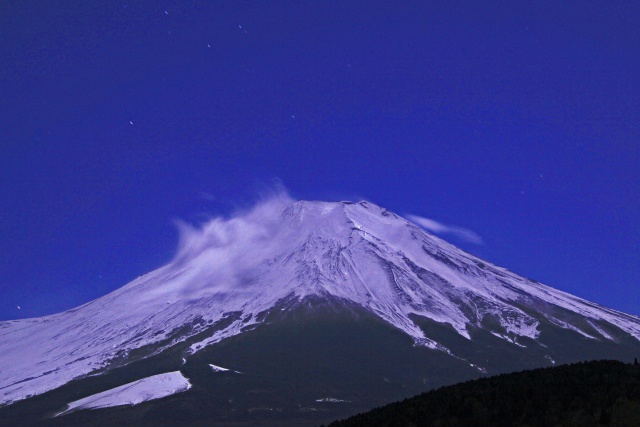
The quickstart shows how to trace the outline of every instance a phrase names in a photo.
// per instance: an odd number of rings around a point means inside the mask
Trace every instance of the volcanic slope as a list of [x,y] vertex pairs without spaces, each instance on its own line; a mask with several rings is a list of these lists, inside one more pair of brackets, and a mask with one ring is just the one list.
[[[172,262],[103,297],[72,310],[44,318],[0,322],[0,402],[14,413],[33,413],[31,401],[44,413],[59,413],[72,402],[155,375],[180,371],[194,387],[163,400],[184,401],[213,388],[223,395],[216,413],[236,417],[307,416],[315,420],[341,416],[444,384],[489,374],[603,357],[627,360],[640,352],[640,318],[608,309],[517,275],[464,252],[393,213],[368,202],[282,202],[264,204],[238,218],[213,220],[198,230],[183,226],[181,246]],[[235,398],[226,398],[219,379],[223,378]],[[231,370],[218,372],[211,365]]]

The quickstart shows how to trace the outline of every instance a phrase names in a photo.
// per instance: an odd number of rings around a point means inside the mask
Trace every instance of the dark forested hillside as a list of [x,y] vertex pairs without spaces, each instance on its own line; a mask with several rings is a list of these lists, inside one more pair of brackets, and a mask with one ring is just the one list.
[[383,426],[568,426],[640,426],[640,366],[616,361],[594,361],[520,372],[476,380],[441,388],[340,421],[332,423],[331,427]]

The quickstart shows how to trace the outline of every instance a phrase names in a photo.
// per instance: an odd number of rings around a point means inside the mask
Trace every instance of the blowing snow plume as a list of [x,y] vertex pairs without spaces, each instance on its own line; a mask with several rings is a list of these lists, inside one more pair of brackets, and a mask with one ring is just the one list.
[[283,191],[277,191],[260,201],[250,209],[234,213],[228,218],[218,217],[210,220],[197,228],[183,221],[176,221],[180,233],[180,237],[177,252],[172,262],[178,263],[185,259],[199,256],[204,252],[212,249],[231,254],[237,255],[238,247],[253,243],[264,243],[265,239],[271,238],[275,230],[274,226],[283,210],[295,201]]
[[483,240],[478,234],[471,230],[462,227],[444,224],[431,219],[414,215],[406,215],[407,218],[427,230],[436,234],[451,234],[465,241],[476,244],[483,244]]
[[282,189],[276,189],[261,198],[252,208],[237,211],[228,217],[216,217],[196,227],[181,220],[175,221],[179,231],[178,249],[173,259],[169,264],[177,268],[189,268],[191,272],[191,280],[195,287],[199,281],[202,287],[210,288],[213,283],[218,291],[223,292],[239,287],[249,282],[254,276],[255,261],[267,258],[282,237],[282,227],[278,227],[283,210],[295,201]]

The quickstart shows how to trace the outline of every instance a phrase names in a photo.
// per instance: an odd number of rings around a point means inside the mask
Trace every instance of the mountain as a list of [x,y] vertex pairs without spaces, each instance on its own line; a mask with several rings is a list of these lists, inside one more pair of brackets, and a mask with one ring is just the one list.
[[89,425],[97,415],[153,423],[157,416],[181,411],[203,419],[299,425],[334,419],[446,384],[497,373],[597,358],[631,359],[640,353],[640,318],[609,309],[514,274],[463,251],[385,209],[368,202],[286,202],[275,199],[231,219],[214,219],[198,230],[182,224],[181,243],[171,263],[140,277],[114,292],[72,310],[47,317],[0,322],[0,419],[32,420],[43,425]]
[[338,422],[331,423],[329,427],[358,427],[362,426],[401,427],[412,425],[435,426],[572,426],[580,427],[594,426],[640,426],[640,367],[616,361],[592,361],[548,368],[544,368],[481,379],[445,387]]

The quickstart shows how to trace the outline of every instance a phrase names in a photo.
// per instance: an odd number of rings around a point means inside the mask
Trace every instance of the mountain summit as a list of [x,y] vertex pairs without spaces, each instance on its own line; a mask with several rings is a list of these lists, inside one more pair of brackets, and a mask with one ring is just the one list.
[[[351,323],[373,325],[395,339],[409,338],[406,349],[425,361],[422,368],[411,365],[426,387],[490,373],[599,357],[627,358],[640,352],[640,318],[609,309],[514,274],[459,249],[392,212],[368,202],[298,202],[284,204],[280,201],[262,204],[239,218],[213,220],[199,229],[181,224],[181,243],[171,263],[142,276],[114,292],[72,310],[47,317],[0,322],[0,404],[8,404],[57,389],[73,381],[76,385],[136,364],[162,357],[175,359],[175,366],[194,384],[199,379],[180,368],[217,352],[231,351],[234,345],[255,348],[277,346],[277,340],[267,341],[268,332],[307,319],[320,319],[319,325],[340,318],[340,330],[349,329]],[[433,379],[428,366],[436,357],[440,364],[455,365],[456,377]],[[323,388],[328,393],[342,393],[344,398],[317,396],[338,401],[357,401],[357,395],[345,384]],[[242,366],[238,355],[233,371],[247,373],[259,368],[260,361]],[[399,396],[418,389],[416,384],[402,383]],[[295,347],[283,353],[302,363]],[[187,390],[189,382],[182,376],[181,391]],[[127,381],[144,379],[129,372]],[[372,338],[371,346],[384,345]],[[209,359],[209,366],[222,369]],[[299,368],[314,370],[312,365]]]

